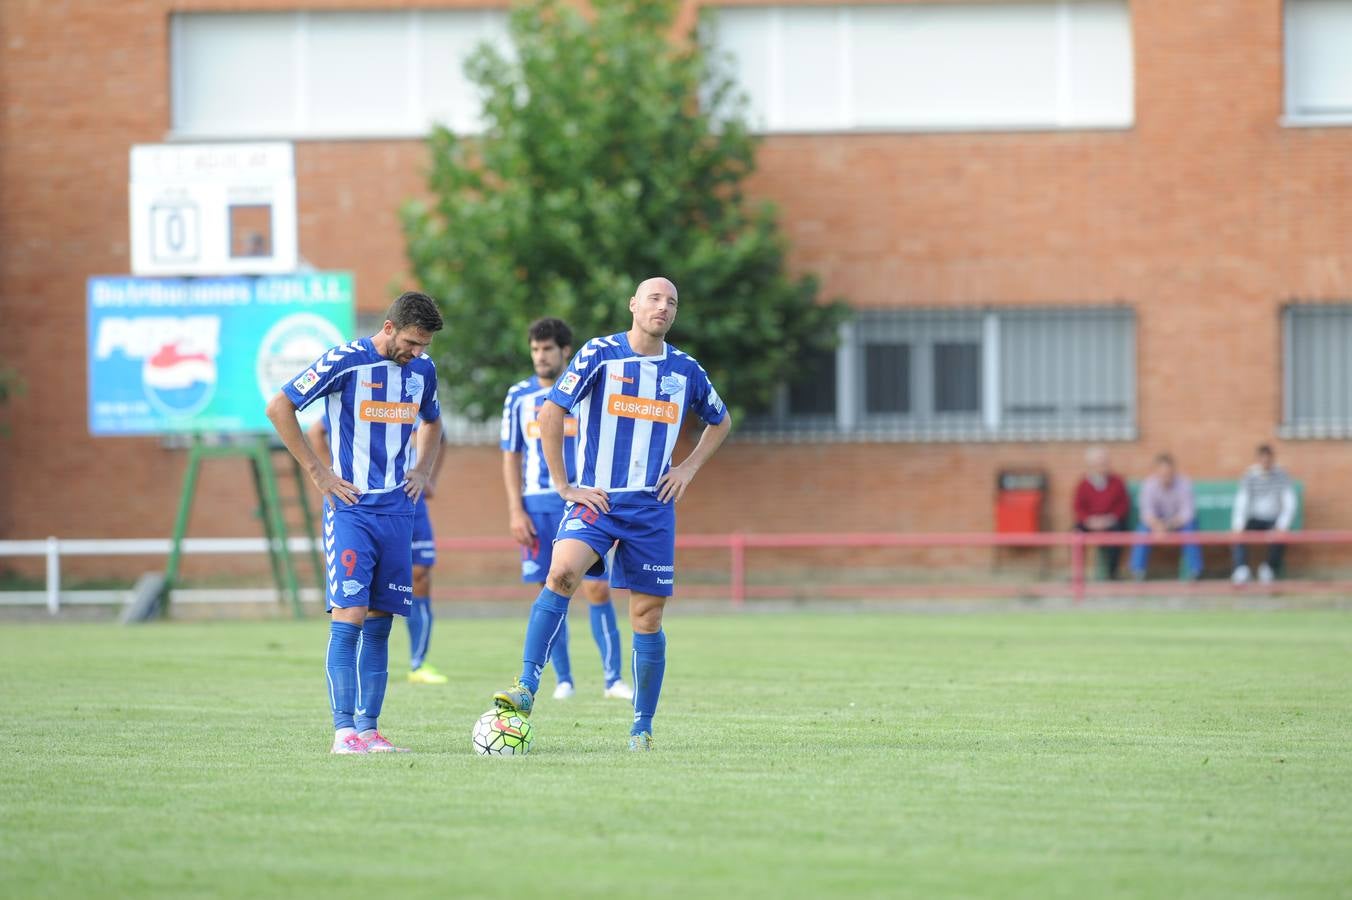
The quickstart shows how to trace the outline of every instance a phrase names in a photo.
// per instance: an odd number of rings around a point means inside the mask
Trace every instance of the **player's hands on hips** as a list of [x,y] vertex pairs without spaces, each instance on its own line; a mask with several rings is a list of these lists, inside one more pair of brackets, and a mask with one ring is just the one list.
[[687,470],[682,466],[675,466],[670,469],[659,479],[657,495],[660,502],[679,502],[695,474],[694,470]]
[[424,497],[429,499],[435,497],[436,484],[433,479],[429,478],[422,492]]
[[331,504],[335,510],[340,499],[345,505],[353,505],[359,500],[360,492],[355,485],[343,479],[331,470],[323,469],[316,473],[312,474],[312,479],[322,496],[324,504]]
[[404,487],[404,491],[411,500],[415,502],[422,496],[431,480],[429,475],[416,467],[407,472]]
[[537,539],[536,531],[531,520],[523,510],[515,510],[510,515],[510,532],[515,541],[525,547],[533,547]]
[[597,513],[609,513],[608,495],[605,491],[598,488],[590,488],[569,486],[559,490],[560,497],[566,502],[577,503]]

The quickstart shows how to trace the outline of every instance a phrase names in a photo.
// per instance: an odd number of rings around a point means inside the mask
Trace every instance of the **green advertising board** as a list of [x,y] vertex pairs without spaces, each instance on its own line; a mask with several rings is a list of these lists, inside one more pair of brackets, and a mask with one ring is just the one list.
[[271,431],[263,406],[285,381],[294,378],[329,348],[352,339],[354,328],[354,293],[351,273],[331,272],[252,277],[184,278],[93,277],[88,280],[88,423],[93,435],[137,435],[193,432],[242,433]]

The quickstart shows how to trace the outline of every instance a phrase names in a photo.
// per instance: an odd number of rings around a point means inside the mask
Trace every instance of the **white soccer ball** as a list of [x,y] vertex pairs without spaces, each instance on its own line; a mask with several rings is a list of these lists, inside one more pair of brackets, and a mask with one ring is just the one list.
[[473,726],[472,739],[474,751],[480,755],[523,755],[529,752],[532,741],[532,727],[529,721],[516,712],[503,710],[495,707],[482,714]]

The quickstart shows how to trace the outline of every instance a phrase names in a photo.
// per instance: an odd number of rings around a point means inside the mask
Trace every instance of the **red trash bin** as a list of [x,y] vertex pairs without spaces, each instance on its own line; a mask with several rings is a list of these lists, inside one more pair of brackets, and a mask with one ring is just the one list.
[[1003,471],[998,474],[995,516],[995,529],[997,533],[1025,533],[1041,531],[1047,488],[1047,476],[1044,472],[1020,471]]

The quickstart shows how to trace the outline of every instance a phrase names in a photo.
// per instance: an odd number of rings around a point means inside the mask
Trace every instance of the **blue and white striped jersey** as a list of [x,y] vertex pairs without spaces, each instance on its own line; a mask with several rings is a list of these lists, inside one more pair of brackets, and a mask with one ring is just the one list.
[[413,465],[414,445],[411,438],[416,420],[435,421],[440,415],[435,364],[424,354],[402,367],[381,355],[368,337],[332,348],[282,388],[299,411],[323,396],[325,417],[334,472],[357,487],[362,494],[358,506],[375,508],[398,507],[402,513],[407,496],[397,489],[404,483],[406,471]]
[[[523,497],[557,494],[559,486],[552,482],[544,456],[537,418],[538,412],[550,391],[549,387],[541,386],[538,376],[533,375],[509,388],[504,404],[500,445],[503,450],[522,453],[522,479]],[[565,418],[564,458],[570,483],[576,479],[576,439],[579,421],[570,415]]]
[[655,492],[659,479],[670,468],[672,455],[686,412],[693,411],[708,425],[719,424],[726,416],[725,406],[698,361],[666,343],[658,356],[640,357],[630,347],[625,333],[592,339],[577,352],[563,376],[554,385],[547,398],[574,413],[579,420],[577,485],[598,488],[611,492]]

